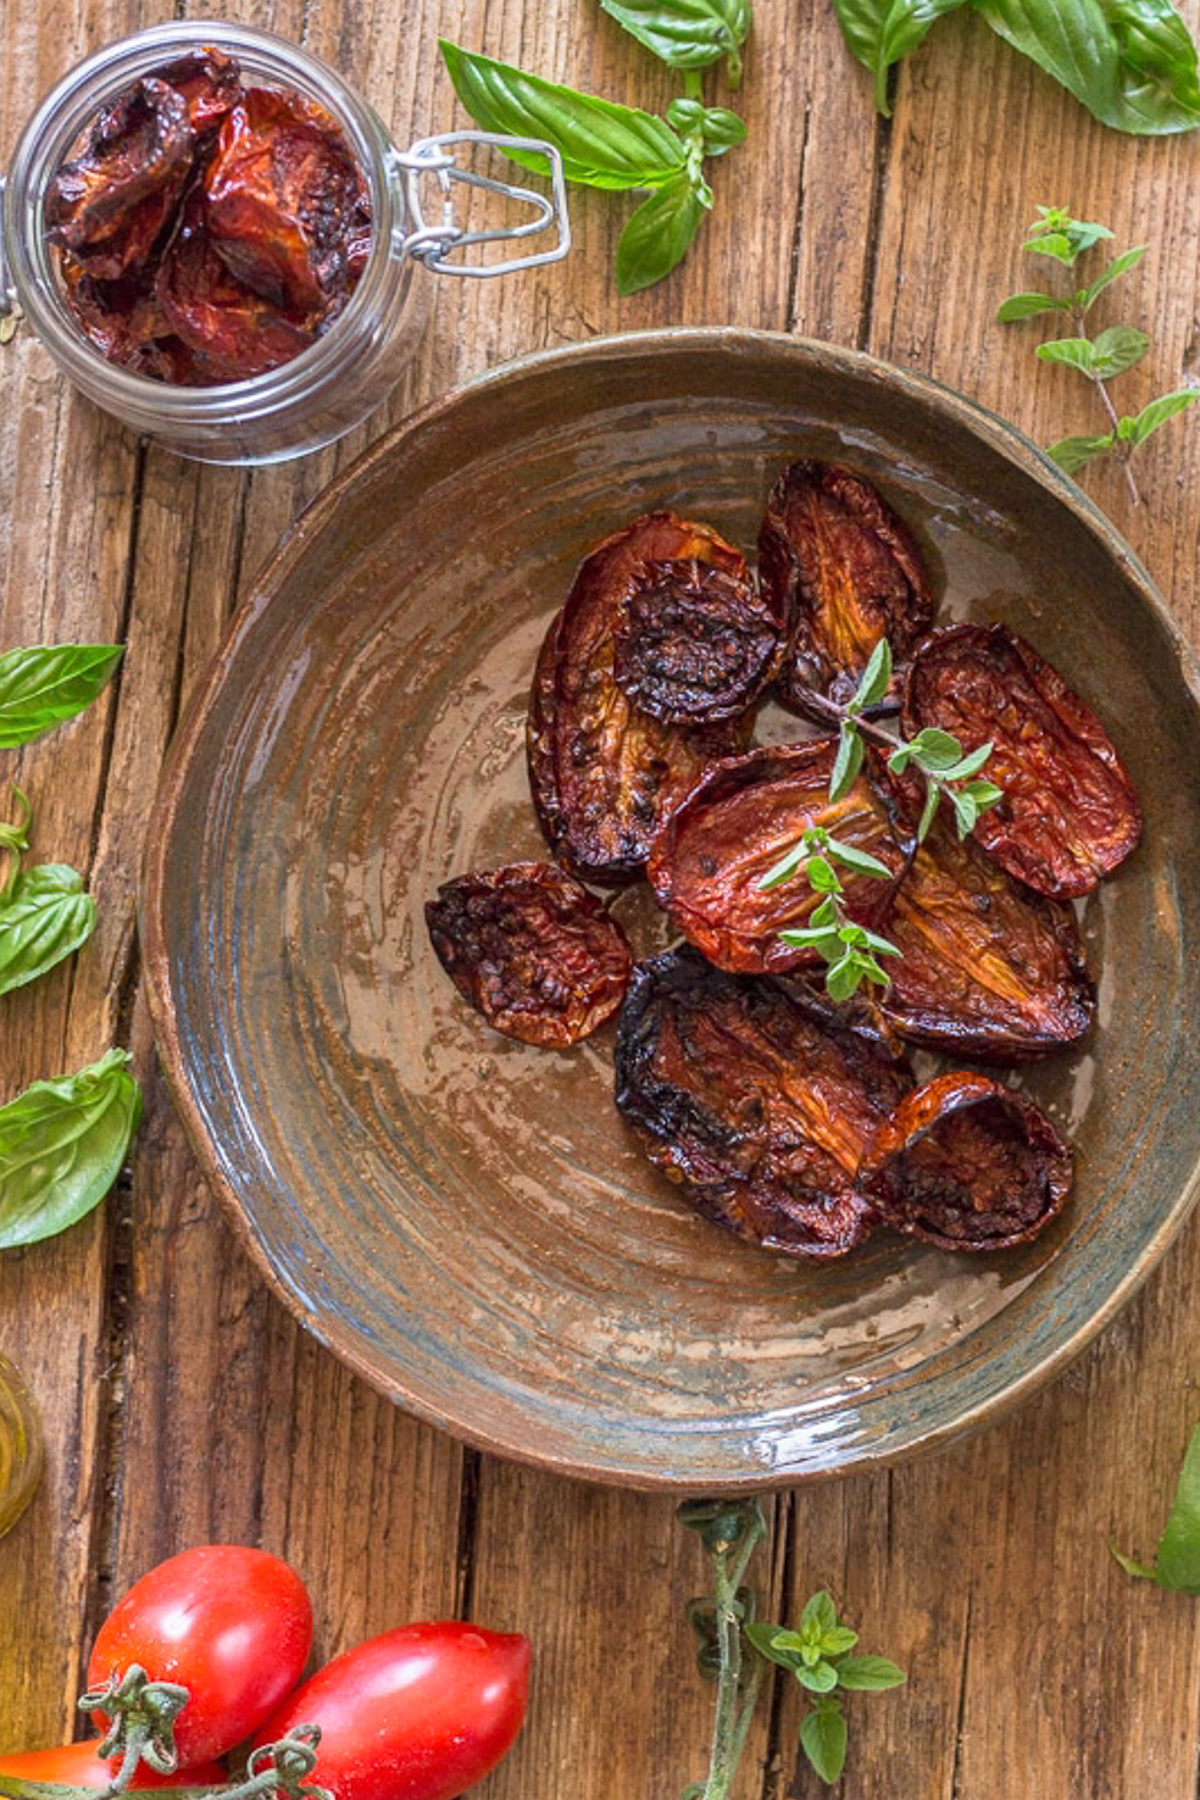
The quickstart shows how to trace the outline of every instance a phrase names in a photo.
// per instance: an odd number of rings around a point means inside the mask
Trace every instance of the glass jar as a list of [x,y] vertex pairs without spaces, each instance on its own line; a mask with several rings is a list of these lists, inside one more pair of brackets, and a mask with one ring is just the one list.
[[[0,315],[19,304],[30,326],[65,373],[89,398],[139,433],[148,434],[189,457],[223,463],[263,463],[307,453],[351,430],[385,397],[414,353],[429,312],[431,273],[486,277],[564,257],[570,244],[561,158],[543,141],[464,131],[418,141],[400,152],[373,110],[325,63],[275,34],[227,21],[172,21],[140,31],[88,57],[63,79],[33,115],[18,144],[3,188],[0,239]],[[108,361],[78,326],[67,305],[44,220],[49,184],[101,110],[127,87],[183,54],[212,47],[232,55],[256,85],[298,91],[335,118],[369,183],[374,238],[365,266],[347,305],[322,335],[295,358],[264,374],[211,387],[184,387],[145,377]],[[476,143],[538,151],[550,166],[550,195],[490,179],[456,166],[451,147]],[[513,196],[532,210],[518,226],[468,232],[453,221],[454,182]],[[470,244],[531,236],[554,229],[551,246],[498,262],[471,263],[459,258]],[[421,191],[434,183],[441,202],[435,222],[425,219]]]
[[0,1353],[0,1538],[10,1529],[27,1507],[40,1478],[44,1455],[41,1428],[33,1401],[25,1382],[13,1365]]

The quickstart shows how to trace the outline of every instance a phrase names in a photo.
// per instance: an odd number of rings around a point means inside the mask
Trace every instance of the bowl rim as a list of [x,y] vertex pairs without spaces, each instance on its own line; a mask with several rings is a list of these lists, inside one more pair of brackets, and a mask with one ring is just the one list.
[[602,336],[517,356],[478,374],[431,400],[379,437],[320,492],[281,536],[228,625],[210,664],[198,680],[169,751],[149,819],[138,896],[138,916],[148,1003],[161,1066],[200,1168],[232,1225],[239,1243],[289,1312],[349,1369],[405,1411],[476,1449],[525,1465],[589,1482],[654,1492],[730,1494],[771,1491],[883,1469],[955,1441],[1007,1414],[1057,1376],[1102,1332],[1157,1266],[1200,1196],[1200,1158],[1194,1163],[1169,1212],[1096,1310],[1030,1367],[969,1405],[955,1419],[915,1428],[900,1443],[862,1444],[833,1465],[800,1469],[747,1468],[726,1479],[700,1479],[667,1467],[655,1475],[588,1461],[587,1454],[543,1454],[435,1405],[379,1370],[279,1276],[223,1170],[188,1080],[174,1003],[163,903],[170,828],[194,752],[244,639],[251,633],[291,572],[339,509],[344,495],[407,439],[423,434],[468,398],[579,360],[616,363],[632,354],[685,355],[722,349],[741,356],[778,356],[880,382],[952,418],[1047,489],[1101,545],[1155,615],[1178,662],[1180,677],[1200,720],[1200,663],[1146,568],[1103,511],[1019,428],[943,382],[857,350],[787,333],[730,326],[680,326]]

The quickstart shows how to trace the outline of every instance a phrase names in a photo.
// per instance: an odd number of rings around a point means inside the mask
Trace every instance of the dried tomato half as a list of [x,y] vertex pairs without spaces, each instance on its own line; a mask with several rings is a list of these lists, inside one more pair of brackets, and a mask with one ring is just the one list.
[[45,215],[53,241],[79,259],[93,277],[113,280],[142,265],[166,227],[191,173],[194,137],[186,98],[164,80],[149,76],[133,85],[101,112],[89,136],[85,153],[58,169],[47,192]]
[[759,574],[764,591],[793,623],[776,688],[784,702],[802,711],[813,710],[807,698],[812,692],[843,701],[853,691],[877,643],[886,636],[898,663],[928,629],[932,618],[932,598],[922,560],[912,536],[869,480],[842,465],[801,459],[785,470],[771,489],[759,536]]
[[1077,1042],[1090,1027],[1096,1003],[1074,914],[1068,906],[1041,898],[1018,884],[968,839],[960,843],[953,828],[939,815],[896,890],[885,933],[901,954],[886,965],[891,984],[876,1004],[904,1039],[951,1053],[1011,1062]]
[[819,1261],[843,1255],[864,1240],[875,1220],[860,1190],[855,1175],[865,1150],[913,1083],[906,1065],[851,1033],[829,1029],[769,979],[733,976],[716,970],[684,946],[637,967],[621,1012],[616,1052],[616,1104],[656,1163],[700,1213],[760,1247]]
[[890,907],[894,885],[905,867],[908,850],[891,791],[880,777],[875,753],[868,752],[863,771],[843,799],[831,801],[828,789],[837,748],[836,739],[757,749],[714,766],[667,819],[653,842],[646,873],[659,902],[681,932],[719,968],[743,972],[777,972],[817,962],[817,952],[782,943],[779,931],[803,928],[823,896],[813,891],[802,874],[766,889],[761,880],[801,841],[806,828],[822,828],[838,841],[878,859],[890,871],[890,880],[842,869],[844,909],[854,922],[873,929],[880,926]]
[[232,57],[211,45],[201,50],[187,53],[155,71],[157,77],[181,94],[186,104],[189,121],[199,141],[203,141],[242,98],[243,92],[239,65]]
[[360,196],[358,168],[339,127],[326,111],[298,94],[251,87],[222,121],[216,151],[204,177],[208,235],[231,273],[255,293],[296,314],[321,312],[349,287],[348,244],[350,223]]
[[666,511],[643,516],[593,550],[579,567],[566,603],[551,623],[539,656],[531,694],[527,739],[531,790],[542,828],[557,857],[581,877],[609,884],[631,880],[642,871],[656,827],[713,762],[744,746],[749,734],[749,717],[689,726],[664,723],[635,707],[616,680],[617,637],[629,592],[657,566],[686,564],[725,569],[739,555],[708,527],[685,522]]
[[753,586],[744,559],[714,538],[712,562],[698,558],[651,561],[632,576],[624,595],[615,635],[614,675],[619,688],[640,712],[669,723],[700,723],[737,717],[751,705],[773,677],[782,654],[787,613]]
[[624,933],[595,897],[562,870],[548,863],[515,863],[487,873],[473,873],[443,884],[424,910],[433,947],[461,995],[499,1031],[525,1042],[552,1047],[572,1046],[595,1030],[621,1005],[633,962]]
[[892,1228],[948,1249],[978,1251],[1009,1248],[1033,1239],[1062,1209],[1074,1178],[1070,1151],[1033,1101],[981,1074],[952,1071],[907,1094],[880,1130],[859,1171],[859,1188]]
[[1027,642],[1003,625],[964,625],[938,629],[920,648],[908,671],[903,716],[906,736],[936,726],[956,736],[967,753],[989,741],[995,745],[983,774],[1005,793],[1002,801],[981,815],[974,829],[977,840],[1013,875],[1041,893],[1068,899],[1088,894],[1132,852],[1141,837],[1142,817],[1139,800],[1110,740],[1094,714]]

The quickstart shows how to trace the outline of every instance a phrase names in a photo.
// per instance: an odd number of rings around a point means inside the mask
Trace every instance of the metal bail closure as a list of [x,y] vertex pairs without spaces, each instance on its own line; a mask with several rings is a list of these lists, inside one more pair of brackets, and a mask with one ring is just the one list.
[[[464,130],[416,141],[407,152],[394,152],[394,166],[403,172],[406,206],[411,229],[396,247],[439,273],[475,277],[497,276],[565,258],[572,244],[562,161],[559,150],[543,140]],[[447,146],[478,144],[539,154],[550,166],[551,196],[458,167]],[[512,198],[531,208],[534,215],[519,225],[468,232],[454,221],[453,185],[457,182]],[[525,239],[554,227],[556,239],[551,247],[492,263],[451,260],[452,255],[474,244]],[[423,177],[435,175],[442,195],[442,222],[433,224],[425,217],[420,193]]]
[[2,217],[4,196],[7,178],[0,173],[0,319],[8,319],[16,309],[17,295],[16,289],[11,285],[5,246]]

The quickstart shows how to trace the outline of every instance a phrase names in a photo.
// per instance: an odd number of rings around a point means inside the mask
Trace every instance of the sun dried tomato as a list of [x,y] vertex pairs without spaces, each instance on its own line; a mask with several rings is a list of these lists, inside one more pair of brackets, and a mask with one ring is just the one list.
[[938,1050],[1011,1062],[1075,1043],[1090,1027],[1096,1003],[1074,914],[1066,905],[1041,898],[1015,882],[969,839],[960,842],[953,827],[939,815],[896,890],[884,931],[901,954],[886,964],[891,983],[877,1005],[903,1038]]
[[911,534],[867,478],[839,464],[800,460],[784,471],[771,490],[759,537],[759,573],[763,589],[792,621],[791,637],[776,684],[782,700],[802,711],[813,710],[807,696],[813,692],[843,701],[852,693],[877,643],[886,636],[896,660],[901,662],[932,622],[932,600],[921,556]]
[[1114,747],[1095,715],[1030,645],[1003,625],[967,625],[946,627],[932,634],[915,656],[906,681],[903,719],[909,737],[926,727],[939,727],[958,738],[966,753],[990,741],[995,745],[983,775],[1003,790],[1004,799],[979,817],[974,836],[1010,873],[1041,893],[1068,899],[1088,894],[1132,852],[1140,838],[1142,819],[1139,801]]
[[186,104],[189,122],[200,141],[219,124],[244,95],[239,66],[233,58],[216,48],[211,46],[191,52],[156,70],[157,77],[181,94]]
[[232,276],[212,242],[207,226],[204,194],[197,188],[187,199],[178,229],[161,262],[155,295],[170,330],[193,355],[195,385],[253,377],[290,360],[315,340],[316,332],[285,316],[272,302],[252,292]]
[[[669,723],[701,723],[737,717],[751,705],[772,678],[781,656],[787,614],[753,586],[744,560],[732,550],[720,560],[676,559],[649,562],[632,577],[625,592],[615,634],[614,675],[619,688],[640,712]],[[713,553],[729,548],[714,540]]]
[[992,1079],[976,1073],[951,1072],[907,1094],[880,1130],[858,1173],[860,1189],[892,1228],[948,1249],[978,1251],[1009,1248],[1033,1239],[1062,1209],[1074,1178],[1070,1151],[1033,1102]]
[[696,562],[720,567],[737,554],[706,526],[684,522],[668,511],[643,516],[593,550],[579,567],[566,603],[552,622],[539,655],[531,695],[527,738],[531,789],[541,825],[556,856],[577,874],[602,883],[628,882],[641,872],[656,827],[712,763],[744,745],[751,729],[749,717],[699,726],[670,725],[652,718],[633,706],[615,679],[616,637],[627,595],[647,568],[666,563]]
[[819,961],[816,951],[783,944],[778,932],[803,928],[823,896],[812,889],[802,873],[769,889],[759,884],[812,827],[823,829],[838,841],[877,858],[890,871],[890,880],[840,868],[845,911],[854,922],[874,930],[887,915],[895,882],[905,867],[908,849],[890,789],[880,778],[877,758],[869,751],[861,774],[844,798],[831,802],[828,789],[838,743],[832,738],[757,750],[715,765],[668,818],[653,843],[646,873],[659,902],[679,930],[719,968],[745,972],[778,972]]
[[57,170],[48,190],[45,215],[53,241],[72,253],[92,276],[111,281],[142,265],[165,229],[191,173],[195,137],[184,96],[160,78],[148,77],[136,83],[102,112],[91,131],[84,154]]
[[571,1046],[595,1031],[621,1005],[633,962],[623,931],[593,895],[560,869],[547,863],[516,863],[491,872],[470,874],[443,884],[424,910],[434,950],[462,996],[497,1030],[525,1042],[554,1047]]
[[215,154],[204,177],[207,233],[233,275],[256,293],[295,313],[319,312],[349,288],[347,229],[359,197],[358,169],[347,143],[330,114],[298,94],[251,87],[222,122]]
[[755,1245],[821,1261],[842,1255],[864,1240],[875,1219],[860,1191],[855,1175],[865,1150],[913,1083],[907,1066],[856,1036],[824,1025],[772,980],[728,975],[714,969],[685,946],[636,967],[620,1019],[616,1055],[616,1103],[651,1157],[697,1210]]

